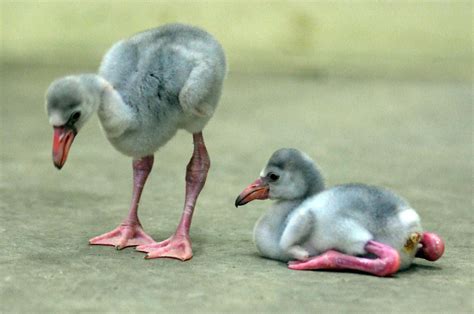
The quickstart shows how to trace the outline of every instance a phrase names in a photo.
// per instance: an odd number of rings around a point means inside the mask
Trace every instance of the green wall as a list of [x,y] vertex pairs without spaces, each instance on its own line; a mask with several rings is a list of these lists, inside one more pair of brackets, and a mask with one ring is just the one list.
[[472,80],[473,61],[472,38],[473,1],[368,1],[148,1],[1,1],[1,14],[2,61],[7,64],[96,66],[101,56],[113,42],[136,32],[165,23],[177,21],[199,25],[209,30],[221,41],[227,52],[231,71],[240,72],[287,72],[318,76],[410,78],[453,80]]

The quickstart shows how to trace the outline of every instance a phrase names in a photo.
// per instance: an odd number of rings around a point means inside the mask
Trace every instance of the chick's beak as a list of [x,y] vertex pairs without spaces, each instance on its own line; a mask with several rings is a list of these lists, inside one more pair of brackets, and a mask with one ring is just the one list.
[[260,178],[252,183],[240,193],[235,202],[236,207],[244,205],[248,203],[253,200],[259,199],[260,200],[268,199],[269,195],[269,185]]
[[77,132],[75,129],[67,126],[62,126],[58,127],[54,127],[53,140],[53,148],[52,152],[53,162],[56,168],[61,169],[66,162],[69,151],[74,139]]

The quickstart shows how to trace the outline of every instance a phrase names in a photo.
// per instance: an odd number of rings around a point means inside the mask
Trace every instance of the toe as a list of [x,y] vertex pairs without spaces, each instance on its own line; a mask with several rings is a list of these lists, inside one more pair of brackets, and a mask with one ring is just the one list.
[[288,262],[288,268],[294,270],[302,270],[306,268],[303,266],[305,263],[301,261],[292,261]]
[[186,252],[180,252],[173,250],[168,251],[166,250],[156,250],[149,252],[145,257],[145,259],[164,258],[170,258],[177,259],[183,261],[184,261],[188,260],[192,258],[192,254],[190,254]]
[[135,248],[137,251],[143,252],[147,252],[147,249],[148,245],[140,245]]
[[169,244],[170,240],[169,239],[161,242],[154,242],[154,240],[151,240],[152,242],[148,244],[138,245],[136,248],[136,250],[143,252],[149,252],[155,249],[159,249],[159,248],[167,246]]
[[147,259],[160,258],[171,258],[178,259],[184,261],[191,259],[193,255],[192,250],[190,246],[183,243],[173,244],[175,243],[168,243],[168,245],[157,247],[147,249],[143,250],[148,253],[145,258]]
[[91,244],[100,244],[101,241],[116,237],[117,236],[121,233],[120,232],[119,230],[113,230],[113,231],[97,236],[90,239],[89,242]]
[[290,265],[294,266],[292,265],[297,265],[303,262],[301,261],[295,260],[291,260],[293,261],[290,261],[287,263],[290,267]]

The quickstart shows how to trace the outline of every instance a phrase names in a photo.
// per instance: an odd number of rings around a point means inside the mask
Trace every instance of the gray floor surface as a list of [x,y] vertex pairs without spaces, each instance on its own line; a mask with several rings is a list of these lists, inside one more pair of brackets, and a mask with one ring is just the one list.
[[[131,189],[131,162],[112,148],[102,134],[95,118],[78,134],[65,167],[59,173],[51,163],[51,131],[44,112],[44,92],[50,80],[78,69],[3,68],[1,80],[0,282],[0,312],[151,312],[170,313],[247,312],[302,313],[347,312],[394,313],[427,312],[459,313],[473,311],[472,126],[473,91],[470,83],[448,82],[360,80],[232,74],[228,77],[220,106],[204,133],[212,161],[208,182],[200,197],[192,227],[194,258],[186,263],[168,259],[143,260],[143,254],[130,249],[117,251],[110,247],[89,246],[86,240],[117,226],[127,213]],[[318,161],[330,185],[348,182],[362,182],[386,186],[406,197],[421,215],[425,229],[439,233],[446,241],[446,255],[434,264],[420,259],[408,270],[386,279],[352,272],[289,271],[285,264],[259,257],[252,242],[253,224],[271,203],[261,201],[236,209],[233,202],[238,193],[256,177],[272,152],[281,147],[295,147],[303,150]],[[145,229],[158,241],[173,233],[181,213],[184,190],[184,171],[192,150],[191,135],[181,132],[155,155],[155,167],[145,189],[139,213]]]

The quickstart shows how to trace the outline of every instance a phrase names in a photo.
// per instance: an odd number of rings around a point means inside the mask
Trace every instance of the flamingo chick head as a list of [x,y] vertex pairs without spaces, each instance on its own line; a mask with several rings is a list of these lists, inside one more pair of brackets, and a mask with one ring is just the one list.
[[240,193],[235,202],[235,206],[242,206],[253,200],[258,199],[293,200],[302,199],[317,193],[324,189],[324,180],[321,173],[313,160],[308,156],[299,150],[291,148],[282,148],[273,153],[267,164],[262,171],[259,178],[251,184]]
[[65,163],[71,146],[76,135],[97,108],[100,101],[100,94],[94,86],[94,80],[85,75],[79,76],[69,76],[58,79],[52,82],[46,93],[46,110],[50,125],[54,128],[53,137],[53,163],[60,170]]

